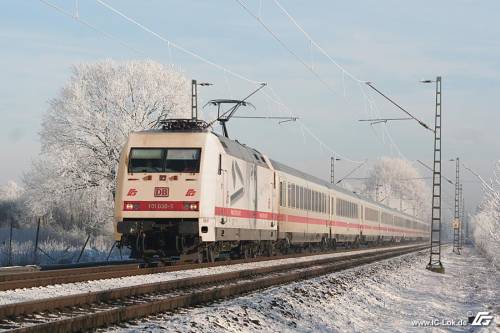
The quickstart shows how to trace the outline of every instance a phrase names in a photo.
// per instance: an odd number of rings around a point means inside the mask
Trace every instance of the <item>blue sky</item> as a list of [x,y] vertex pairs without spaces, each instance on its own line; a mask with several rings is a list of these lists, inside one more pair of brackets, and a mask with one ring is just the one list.
[[[500,156],[499,128],[500,82],[499,1],[430,1],[408,2],[383,0],[377,1],[291,1],[281,0],[282,4],[322,47],[349,71],[361,79],[371,81],[429,124],[433,123],[434,87],[417,83],[421,79],[443,75],[443,131],[444,159],[459,155],[465,163],[485,175],[489,175],[494,163]],[[373,129],[357,120],[371,115],[359,86],[347,78],[315,50],[270,0],[246,0],[250,9],[260,13],[262,19],[301,57],[314,67],[336,92],[330,91],[277,43],[269,34],[233,0],[197,1],[173,0],[123,1],[107,0],[111,5],[174,42],[232,70],[258,81],[265,81],[319,138],[344,156],[358,160],[397,155],[382,134],[382,124]],[[110,58],[120,60],[149,58],[166,64],[172,63],[183,71],[186,76],[216,84],[201,91],[202,102],[212,98],[241,97],[253,89],[252,85],[232,77],[172,48],[111,12],[93,0],[79,0],[79,16],[137,49],[137,53],[105,37],[35,0],[12,1],[4,0],[0,2],[0,88],[3,93],[0,102],[0,153],[2,160],[0,183],[19,179],[39,150],[38,137],[41,117],[48,107],[47,101],[55,97],[68,78],[72,64]],[[294,124],[278,125],[274,122],[233,120],[229,134],[283,162],[328,179],[330,153]],[[432,136],[413,122],[400,122],[389,124],[388,130],[404,156],[411,160],[431,161],[432,155]],[[260,115],[279,115],[279,107],[260,94],[253,101],[257,108],[253,113]],[[377,96],[372,95],[382,116],[393,117],[405,116]],[[464,184],[466,200],[477,203],[480,188],[473,182]],[[48,0],[68,11],[75,11],[75,1]],[[355,165],[344,161],[338,163],[338,175],[342,175]],[[454,172],[452,162],[443,169],[451,177]],[[470,174],[465,174],[465,179],[473,179]]]

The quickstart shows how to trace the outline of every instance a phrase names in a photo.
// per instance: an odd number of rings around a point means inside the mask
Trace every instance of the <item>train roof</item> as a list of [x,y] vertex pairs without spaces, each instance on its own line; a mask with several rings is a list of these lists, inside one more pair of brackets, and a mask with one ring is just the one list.
[[[398,214],[403,215],[409,218],[416,219],[416,217],[409,215],[368,198],[357,194],[312,175],[291,167],[275,160],[269,159],[273,168],[286,173],[327,188],[344,194],[354,199],[361,199],[373,205]],[[241,143],[239,141],[230,139],[216,133],[212,132],[220,141],[228,154],[251,163],[255,163],[262,167],[269,168],[262,155],[258,150]]]
[[[262,154],[258,150],[241,143],[237,140],[230,139],[212,131],[212,132],[196,127],[183,126],[183,128],[169,129],[162,128],[158,129],[152,129],[136,132],[137,133],[145,132],[154,133],[177,132],[204,132],[208,134],[212,134],[218,138],[225,150],[227,154],[257,165],[270,169]],[[416,219],[416,217],[409,215],[368,198],[357,194],[312,175],[286,165],[273,159],[269,159],[274,169],[278,170],[335,191],[340,192],[354,199],[361,199],[373,205],[398,214],[403,215],[409,218]]]
[[219,140],[227,153],[232,156],[236,157],[251,163],[254,163],[262,167],[270,169],[264,158],[262,154],[257,150],[253,148],[239,142],[240,141],[230,139],[213,132],[212,132]]
[[254,163],[262,167],[269,169],[269,166],[260,152],[253,148],[239,142],[239,141],[230,139],[214,132],[209,132],[207,128],[208,126],[204,121],[195,121],[188,119],[168,119],[163,122],[162,128],[157,128],[140,131],[134,133],[173,133],[177,132],[194,133],[203,133],[212,134],[218,138],[225,150],[227,154],[233,156],[251,163]]

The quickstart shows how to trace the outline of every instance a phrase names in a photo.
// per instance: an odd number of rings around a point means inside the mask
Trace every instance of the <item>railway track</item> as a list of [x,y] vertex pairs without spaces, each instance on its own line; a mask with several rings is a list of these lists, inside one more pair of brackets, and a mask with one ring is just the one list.
[[[169,266],[140,268],[139,263],[115,265],[57,269],[42,271],[38,271],[15,273],[0,275],[0,291],[25,288],[40,287],[58,284],[72,283],[130,276],[134,276],[175,271],[235,264],[250,262],[255,262],[295,257],[316,255],[319,253],[303,253],[299,254],[293,254],[270,257],[262,257],[246,259],[240,259],[197,264],[187,263],[180,263]],[[350,252],[355,250],[339,249],[341,250],[322,252],[323,253],[329,253]],[[378,248],[388,248],[388,246]]]
[[314,277],[424,249],[429,245],[413,245],[372,249],[327,256],[312,257],[302,261],[281,260],[276,264],[268,264],[264,266],[219,273],[172,280],[95,292],[39,300],[0,306],[0,330],[18,332],[75,332],[93,329],[183,307],[187,307],[245,293],[272,286]]
[[123,265],[105,266],[99,266],[80,268],[59,269],[44,271],[38,271],[19,273],[15,273],[0,275],[0,291],[23,288],[39,287],[56,284],[69,283],[100,279],[126,276],[127,272],[133,272],[138,269],[138,264],[124,264]]

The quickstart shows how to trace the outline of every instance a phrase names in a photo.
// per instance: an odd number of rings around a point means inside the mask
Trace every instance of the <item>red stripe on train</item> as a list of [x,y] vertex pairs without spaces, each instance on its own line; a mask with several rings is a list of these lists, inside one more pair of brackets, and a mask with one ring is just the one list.
[[417,233],[425,234],[424,232],[414,231],[409,231],[395,228],[374,226],[366,224],[355,223],[351,223],[343,221],[333,221],[309,217],[295,215],[277,214],[269,212],[262,212],[250,210],[230,208],[220,207],[215,207],[215,215],[242,218],[254,218],[264,220],[276,220],[285,222],[309,224],[325,225],[349,228],[358,228],[378,230],[389,232]]

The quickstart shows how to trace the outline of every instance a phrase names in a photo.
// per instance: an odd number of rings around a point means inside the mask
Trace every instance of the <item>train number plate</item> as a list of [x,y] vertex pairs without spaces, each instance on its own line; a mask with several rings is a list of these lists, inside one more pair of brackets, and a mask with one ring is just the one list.
[[167,187],[155,187],[154,190],[154,196],[157,197],[168,197],[169,195],[169,188]]

